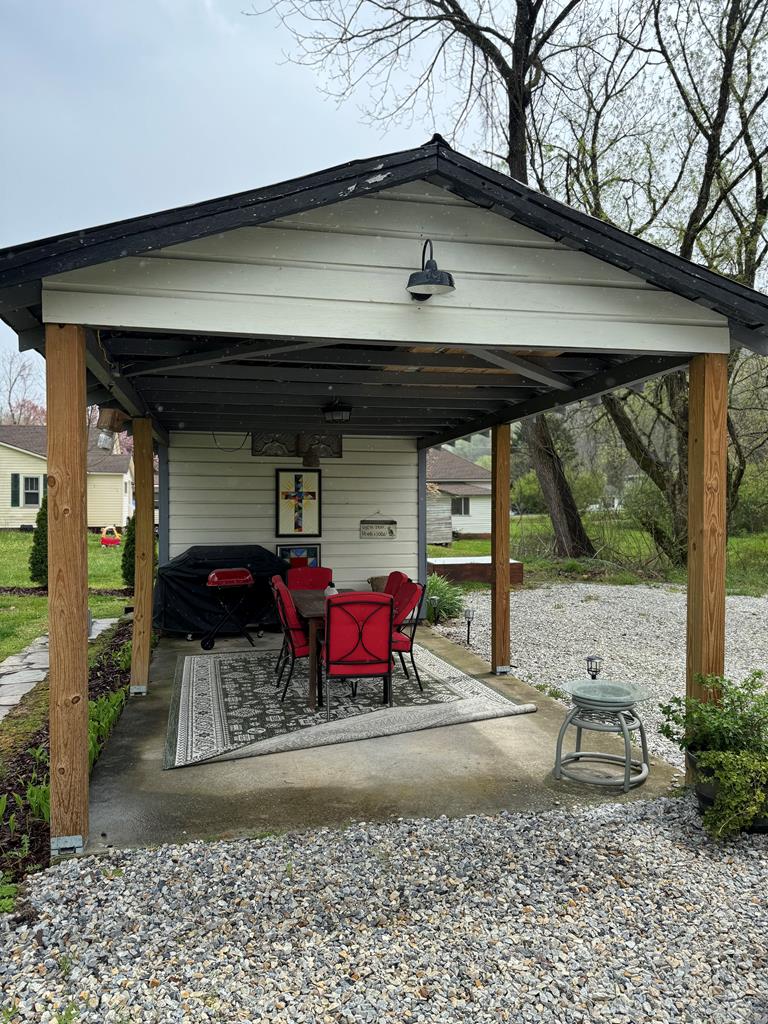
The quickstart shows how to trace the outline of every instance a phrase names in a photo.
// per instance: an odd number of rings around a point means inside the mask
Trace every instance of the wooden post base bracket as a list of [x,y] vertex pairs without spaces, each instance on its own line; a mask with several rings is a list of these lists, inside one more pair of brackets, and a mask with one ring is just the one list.
[[81,855],[84,853],[85,841],[83,836],[76,835],[74,836],[61,836],[51,837],[50,844],[50,854],[52,860],[68,856]]

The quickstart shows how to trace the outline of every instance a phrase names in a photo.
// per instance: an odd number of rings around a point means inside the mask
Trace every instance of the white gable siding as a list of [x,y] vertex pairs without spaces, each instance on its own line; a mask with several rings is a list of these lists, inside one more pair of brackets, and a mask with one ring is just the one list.
[[[238,543],[260,544],[273,552],[278,544],[321,544],[321,562],[334,570],[334,580],[340,587],[365,587],[367,578],[398,569],[415,578],[418,573],[418,484],[416,443],[411,439],[344,437],[343,458],[321,461],[322,536],[318,538],[276,538],[275,533],[275,468],[300,467],[300,460],[251,457],[249,438],[240,450],[232,451],[243,441],[243,434],[216,433],[219,449],[210,434],[172,432],[168,449],[169,518],[169,549],[171,558],[195,544]],[[358,526],[362,518],[396,518],[398,538],[390,540],[360,539]]]
[[[47,278],[43,288],[43,320],[103,326],[262,335],[283,335],[468,345],[517,345],[524,350],[540,347],[689,352],[729,351],[729,335],[725,317],[674,294],[655,289],[638,278],[423,182],[419,182],[278,220],[268,225],[236,230],[133,257]],[[405,290],[407,275],[419,265],[422,240],[432,237],[438,264],[456,275],[456,292],[424,304],[411,301]]]
[[126,521],[124,501],[125,484],[129,479],[128,474],[99,474],[93,473],[88,475],[87,510],[87,522],[89,528],[100,528],[113,525],[120,527],[124,526]]

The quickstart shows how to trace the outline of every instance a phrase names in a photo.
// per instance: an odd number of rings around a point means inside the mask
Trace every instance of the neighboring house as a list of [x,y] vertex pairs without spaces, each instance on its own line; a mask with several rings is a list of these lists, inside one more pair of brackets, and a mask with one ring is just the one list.
[[[491,473],[484,468],[442,448],[432,448],[427,452],[427,543],[449,543],[453,535],[491,535]],[[445,525],[450,514],[450,529]]]
[[[46,427],[34,425],[0,425],[0,529],[16,529],[22,526],[34,525],[42,498],[47,489],[47,440]],[[133,470],[131,456],[97,448],[98,431],[94,428],[89,431],[87,462],[87,521],[89,528],[100,528],[112,525],[122,527],[132,512],[133,500]]]

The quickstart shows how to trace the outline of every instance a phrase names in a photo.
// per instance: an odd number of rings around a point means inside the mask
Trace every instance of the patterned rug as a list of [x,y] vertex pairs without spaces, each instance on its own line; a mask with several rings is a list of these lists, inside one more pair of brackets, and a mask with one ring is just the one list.
[[243,651],[179,657],[170,712],[164,764],[166,769],[215,760],[225,760],[293,750],[533,712],[535,704],[516,704],[484,683],[465,674],[420,646],[414,651],[425,691],[421,693],[411,671],[407,680],[398,666],[393,675],[394,708],[382,707],[383,685],[381,680],[359,680],[355,699],[348,683],[331,683],[331,722],[326,721],[325,707],[312,714],[306,706],[308,681],[306,661],[298,662],[284,703],[275,684],[276,651]]

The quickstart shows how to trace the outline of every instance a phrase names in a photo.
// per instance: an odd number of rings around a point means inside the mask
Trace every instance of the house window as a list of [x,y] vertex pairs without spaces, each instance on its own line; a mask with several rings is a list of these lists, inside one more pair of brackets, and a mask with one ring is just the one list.
[[452,515],[459,515],[468,516],[470,513],[470,501],[469,497],[457,497],[451,499],[451,509]]
[[25,476],[23,482],[23,505],[26,507],[40,507],[40,498],[41,484],[40,477],[36,476]]

